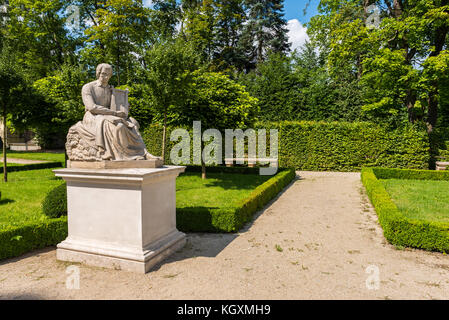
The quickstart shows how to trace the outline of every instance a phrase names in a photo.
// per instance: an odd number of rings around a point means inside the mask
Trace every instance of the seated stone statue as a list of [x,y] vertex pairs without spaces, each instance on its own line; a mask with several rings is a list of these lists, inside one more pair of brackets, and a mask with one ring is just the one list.
[[100,64],[96,70],[97,80],[84,85],[82,89],[82,98],[86,111],[83,120],[71,127],[67,136],[66,148],[69,159],[73,161],[93,161],[116,160],[147,160],[157,158],[147,152],[144,142],[139,132],[139,125],[135,119],[131,118],[127,118],[127,114],[122,111],[115,111],[111,110],[112,87],[108,83],[112,75],[112,66],[108,64]]

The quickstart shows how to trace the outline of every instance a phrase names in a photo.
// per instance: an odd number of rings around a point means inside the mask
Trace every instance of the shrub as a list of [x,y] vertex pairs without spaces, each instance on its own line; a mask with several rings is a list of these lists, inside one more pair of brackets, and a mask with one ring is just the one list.
[[29,251],[57,244],[65,239],[68,233],[67,228],[67,217],[63,217],[56,219],[52,219],[48,221],[35,223],[28,223],[21,226],[10,227],[0,230],[0,260],[18,256]]
[[44,199],[42,203],[42,207],[43,213],[47,216],[51,218],[58,218],[62,216],[67,216],[67,188],[66,183],[64,183],[50,191]]
[[411,247],[434,251],[449,252],[449,223],[424,221],[420,220],[411,219],[405,216],[397,207],[394,203],[378,178],[387,179],[387,178],[416,179],[449,180],[446,172],[442,172],[419,170],[404,170],[376,168],[363,168],[361,177],[369,198],[374,206],[384,233],[385,238],[394,245]]
[[[430,142],[426,132],[411,125],[406,127],[392,130],[371,122],[315,122],[311,121],[291,122],[263,122],[256,124],[255,129],[267,129],[267,137],[269,129],[277,129],[279,133],[279,166],[302,170],[325,171],[360,171],[362,167],[373,167],[377,166],[395,168],[428,169],[430,159]],[[161,138],[162,134],[161,127],[154,125],[144,131],[143,136],[149,152],[155,155],[161,155]],[[176,142],[169,142],[167,148],[168,152]],[[168,128],[167,136],[169,141],[170,133],[175,128]]]

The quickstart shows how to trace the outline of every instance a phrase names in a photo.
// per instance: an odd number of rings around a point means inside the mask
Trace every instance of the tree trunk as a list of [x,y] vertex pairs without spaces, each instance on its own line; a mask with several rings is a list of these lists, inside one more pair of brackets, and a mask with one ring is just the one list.
[[206,166],[202,155],[204,144],[203,145],[203,141],[201,138],[201,159],[202,175],[202,179],[206,179],[207,175],[206,177]]
[[162,146],[162,158],[164,164],[165,162],[165,158],[166,140],[166,112],[165,110],[164,115],[163,129]]
[[416,96],[414,92],[413,93],[411,89],[409,89],[407,93],[406,102],[407,109],[408,111],[408,120],[410,123],[414,123],[416,119],[415,115],[414,108],[416,101]]
[[438,91],[438,84],[435,80],[432,84],[432,88],[429,93],[428,100],[428,104],[427,125],[427,131],[429,134],[432,133],[436,125],[438,116],[438,101],[437,97]]
[[206,168],[203,158],[201,161],[202,165],[201,163],[202,169],[202,179],[206,179],[207,175],[206,177]]
[[6,115],[6,104],[4,104],[3,107],[3,126],[4,124],[3,131],[3,168],[4,178],[4,182],[7,182],[7,155],[6,150],[7,138],[7,134]]

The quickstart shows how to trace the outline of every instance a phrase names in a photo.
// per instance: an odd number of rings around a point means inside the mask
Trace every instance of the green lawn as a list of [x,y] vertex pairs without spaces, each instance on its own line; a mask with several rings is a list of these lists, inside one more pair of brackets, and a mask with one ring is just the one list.
[[393,201],[401,212],[402,212],[409,218],[413,219],[440,222],[449,222],[449,181],[416,180],[390,179],[382,179],[381,181]]
[[7,226],[18,226],[25,222],[44,220],[48,219],[42,214],[41,203],[48,191],[64,182],[55,177],[51,169],[43,169],[39,170],[33,170],[8,173],[8,183],[0,182],[1,197],[0,204],[0,230]]
[[[200,178],[200,173],[187,173],[178,177],[176,186],[177,194],[177,208],[192,207],[208,207],[212,208],[221,207],[233,207],[238,202],[246,197],[258,186],[270,178],[270,176],[235,174],[213,173],[208,174],[208,178],[204,181]],[[19,225],[25,222],[30,222],[48,219],[42,214],[41,203],[48,191],[62,183],[62,180],[56,178],[51,169],[44,169],[9,173],[9,183],[0,182],[0,188],[2,195],[0,202],[0,229],[12,225]]]
[[[32,160],[53,161],[65,162],[65,154],[60,152],[59,153],[47,152],[33,152],[13,151],[7,151],[7,157],[10,158],[25,159]],[[3,158],[3,154],[4,153],[0,152],[0,157]]]
[[177,195],[176,204],[177,208],[194,207],[223,208],[227,208],[234,207],[240,200],[244,199],[258,186],[268,180],[272,176],[265,176],[245,174],[207,173],[207,178],[204,182],[199,173],[185,173],[178,178],[176,185]]

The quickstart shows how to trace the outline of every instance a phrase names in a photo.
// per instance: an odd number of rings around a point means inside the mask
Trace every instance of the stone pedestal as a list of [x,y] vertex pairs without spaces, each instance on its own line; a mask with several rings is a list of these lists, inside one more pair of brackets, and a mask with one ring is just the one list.
[[177,166],[166,166],[161,168],[119,169],[78,169],[74,168],[54,170],[56,176],[61,177],[67,182],[68,220],[68,238],[57,246],[57,260],[85,263],[91,265],[144,273],[149,271],[151,267],[185,245],[185,234],[180,232],[176,228],[176,177],[186,168]]

